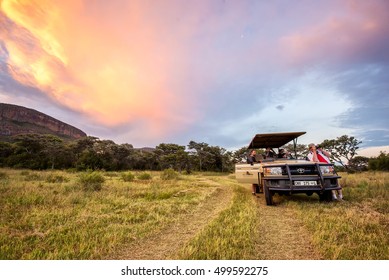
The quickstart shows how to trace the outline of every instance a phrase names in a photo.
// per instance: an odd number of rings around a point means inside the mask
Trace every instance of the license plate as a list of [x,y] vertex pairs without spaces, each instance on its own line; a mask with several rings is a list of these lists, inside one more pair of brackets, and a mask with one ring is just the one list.
[[317,184],[317,182],[315,181],[296,181],[293,183],[297,186],[316,186]]

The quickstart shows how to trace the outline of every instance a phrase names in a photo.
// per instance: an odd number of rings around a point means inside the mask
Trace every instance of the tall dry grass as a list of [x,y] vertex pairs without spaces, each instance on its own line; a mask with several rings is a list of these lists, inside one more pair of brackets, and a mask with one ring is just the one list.
[[311,201],[295,201],[297,200],[283,201],[296,210],[298,217],[302,220],[313,236],[313,242],[319,249],[325,259],[348,260],[389,260],[389,173],[377,172],[364,172],[366,173],[349,174],[345,173],[341,174],[342,178],[340,182],[343,188],[344,198],[344,202],[322,203],[314,203]]
[[[221,174],[204,174],[182,175],[172,180],[161,179],[160,173],[148,172],[148,180],[143,173],[134,173],[130,180],[120,172],[103,172],[104,182],[100,191],[86,191],[80,183],[81,173],[25,171],[20,170],[0,169],[0,259],[107,259],[120,248],[129,244],[135,240],[145,240],[159,230],[173,223],[184,216],[190,217],[191,212],[212,193],[217,186],[198,180],[205,175],[209,179],[232,188],[234,192],[232,204],[204,229],[195,236],[180,252],[180,259],[260,259],[261,253],[255,251],[255,244],[258,233],[260,214],[247,184],[237,184],[233,175],[228,176]],[[301,195],[289,197],[275,197],[276,202],[294,212],[296,216],[311,234],[313,243],[324,259],[362,259],[366,260],[389,259],[389,173],[371,172],[358,174],[341,174],[345,198],[345,202],[320,203],[318,197]]]
[[175,221],[180,215],[184,215],[205,199],[215,186],[197,183],[194,177],[174,180],[161,180],[158,173],[150,174],[146,181],[144,173],[136,174],[141,177],[130,182],[123,180],[119,173],[102,173],[105,179],[101,189],[86,190],[82,184],[83,173],[24,171],[2,169],[0,179],[0,259],[105,259],[115,252],[117,248],[128,245],[134,240],[145,238],[161,228]]

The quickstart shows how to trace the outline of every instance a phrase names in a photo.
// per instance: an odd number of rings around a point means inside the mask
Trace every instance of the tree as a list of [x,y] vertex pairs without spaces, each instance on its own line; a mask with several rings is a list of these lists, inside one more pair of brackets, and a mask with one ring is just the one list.
[[192,150],[191,154],[192,156],[193,161],[197,163],[199,167],[198,170],[202,172],[203,168],[204,163],[208,161],[210,155],[208,150],[207,152],[207,150],[209,146],[208,144],[203,142],[199,143],[198,143],[194,141],[190,141],[188,145],[188,149]]
[[[363,142],[358,140],[352,136],[342,135],[344,136],[339,137],[336,139],[328,140],[324,140],[319,146],[327,150],[331,153],[331,159],[332,159],[342,165],[346,170],[350,170],[348,164],[353,158],[357,154],[357,150],[360,148],[357,146]],[[344,160],[346,160],[347,164],[344,163]]]
[[225,167],[223,164],[223,157],[226,152],[227,151],[223,148],[218,147],[220,146],[210,146],[205,149],[208,151],[209,155],[209,159],[207,162],[206,160],[207,166],[205,166],[205,169],[209,171],[214,171],[223,172]]
[[8,159],[9,166],[36,169],[57,168],[56,164],[62,161],[63,151],[65,146],[63,140],[55,136],[47,134],[48,135],[38,134],[22,134],[14,137],[14,152]]
[[379,156],[378,157],[369,159],[368,168],[371,170],[389,171],[389,153],[386,153],[381,151]]
[[132,145],[127,143],[125,144],[116,145],[112,147],[114,160],[115,161],[113,165],[114,165],[115,170],[125,170],[130,168],[129,156],[133,153],[133,149],[134,150]]
[[9,157],[13,154],[14,150],[14,148],[12,144],[7,142],[0,142],[0,167],[7,166],[7,162],[8,158]]
[[61,166],[55,166],[58,164],[64,164],[63,160],[65,159],[64,146],[64,141],[60,138],[56,136],[52,135],[46,135],[46,137],[41,139],[42,140],[44,145],[42,151],[42,155],[47,158],[47,162],[49,166],[51,169],[58,168],[63,167]]
[[232,154],[232,159],[234,163],[245,162],[246,162],[248,152],[247,149],[249,149],[245,146],[237,150],[235,150]]
[[307,157],[308,153],[307,145],[303,144],[297,144],[296,147],[296,152],[295,154],[295,149],[293,144],[288,144],[282,147],[287,150],[289,153],[291,157],[298,159],[304,159]]
[[356,156],[350,160],[348,165],[351,170],[360,171],[366,171],[368,168],[369,159],[368,157],[360,156]]
[[158,170],[161,168],[160,167],[156,153],[152,150],[137,149],[133,149],[130,154],[127,158],[127,160],[130,169],[145,170]]
[[182,171],[183,169],[187,169],[188,161],[188,154],[185,150],[185,146],[181,146],[176,144],[168,144],[162,143],[156,147],[155,153],[158,158],[161,168],[161,169],[165,169],[172,168],[178,171]]
[[222,170],[220,171],[224,172],[229,171],[229,172],[234,170],[234,162],[235,164],[233,157],[233,153],[230,151],[228,151],[223,148],[222,149]]

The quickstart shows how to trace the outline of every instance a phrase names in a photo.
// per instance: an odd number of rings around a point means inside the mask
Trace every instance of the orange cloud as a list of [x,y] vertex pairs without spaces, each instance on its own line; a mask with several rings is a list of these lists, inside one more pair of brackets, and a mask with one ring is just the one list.
[[287,62],[291,64],[304,64],[319,58],[322,61],[331,60],[340,61],[350,60],[365,54],[369,54],[371,46],[371,41],[378,41],[387,31],[388,22],[386,12],[382,11],[382,7],[376,6],[372,2],[349,1],[347,2],[339,2],[347,5],[341,9],[344,13],[337,16],[332,16],[314,26],[311,26],[302,31],[285,36],[280,39],[280,42],[283,47]]
[[[84,112],[99,123],[106,125],[122,125],[141,120],[145,125],[144,130],[154,136],[179,130],[196,119],[196,113],[186,109],[185,103],[189,102],[194,106],[194,100],[184,94],[182,85],[175,83],[172,77],[179,76],[185,63],[186,54],[179,46],[178,41],[162,29],[162,34],[154,27],[158,22],[147,14],[147,6],[137,2],[120,2],[121,6],[111,10],[106,4],[85,4],[81,1],[55,1],[49,0],[25,1],[3,0],[1,4],[1,10],[9,20],[2,19],[1,24],[7,24],[9,31],[2,31],[1,35],[4,39],[9,56],[10,71],[15,79],[24,84],[38,88],[65,106]],[[182,36],[185,34],[174,34],[174,36]]]

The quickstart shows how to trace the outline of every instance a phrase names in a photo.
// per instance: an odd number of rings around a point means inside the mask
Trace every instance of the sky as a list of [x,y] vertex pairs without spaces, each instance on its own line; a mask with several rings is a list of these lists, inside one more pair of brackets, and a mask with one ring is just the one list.
[[154,147],[161,143],[187,144],[191,141],[202,142],[232,150],[247,146],[255,134],[262,133],[303,131],[308,132],[299,138],[299,143],[320,142],[346,135],[353,136],[362,141],[361,148],[389,150],[389,0],[303,0],[299,1],[279,0],[272,1],[250,0],[115,0],[111,1],[97,0],[0,0],[0,102],[20,105],[37,110],[81,129],[89,135],[139,147]]

